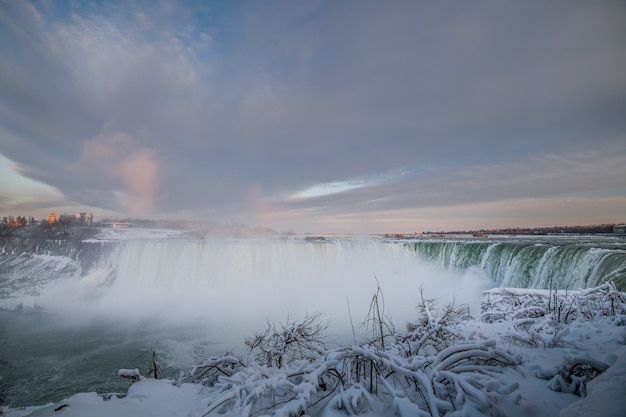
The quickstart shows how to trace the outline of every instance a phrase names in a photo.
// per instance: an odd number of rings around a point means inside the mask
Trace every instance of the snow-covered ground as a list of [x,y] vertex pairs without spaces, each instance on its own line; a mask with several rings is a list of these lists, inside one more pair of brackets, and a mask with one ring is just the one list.
[[159,239],[170,239],[183,238],[187,236],[189,232],[184,230],[162,229],[134,228],[125,228],[116,227],[112,228],[101,228],[100,230],[93,240],[100,241],[105,241],[109,240],[113,241],[134,240]]
[[[468,318],[468,310],[454,305],[438,306],[431,300],[422,300],[415,322],[404,331],[395,330],[384,318],[373,299],[368,336],[349,347],[325,347],[316,316],[308,316],[301,321],[271,325],[245,341],[251,352],[247,358],[228,356],[212,358],[174,380],[158,380],[143,377],[130,385],[128,392],[119,395],[77,394],[57,403],[42,406],[4,410],[4,415],[13,417],[40,416],[262,416],[266,415],[335,417],[356,414],[366,416],[469,416],[482,415],[505,416],[622,416],[626,414],[626,304],[623,295],[609,283],[594,289],[563,292],[496,288],[483,293],[480,318]],[[136,370],[120,370],[120,376],[135,377]]]

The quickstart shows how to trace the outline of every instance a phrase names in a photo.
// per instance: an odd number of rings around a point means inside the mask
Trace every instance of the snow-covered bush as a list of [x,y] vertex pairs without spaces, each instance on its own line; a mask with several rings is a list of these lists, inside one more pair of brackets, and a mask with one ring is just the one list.
[[418,313],[418,317],[416,321],[407,323],[407,333],[397,335],[400,340],[404,341],[407,348],[407,354],[409,355],[418,353],[429,346],[436,351],[441,350],[464,339],[457,330],[458,325],[463,322],[472,318],[470,314],[469,306],[465,305],[456,305],[453,301],[443,306],[443,308],[437,308],[437,302],[433,299],[425,299],[422,289],[420,291],[420,301],[417,307]]
[[[616,326],[626,326],[626,298],[622,292],[618,291],[614,283],[608,282],[600,286],[584,290],[570,291],[511,289],[498,288],[485,291],[481,305],[482,310],[481,319],[487,323],[510,321],[513,331],[507,338],[513,342],[531,347],[550,348],[568,344],[567,338],[572,333],[571,329],[593,320],[606,320]],[[535,376],[548,380],[550,389],[584,396],[586,392],[586,384],[609,367],[606,363],[590,357],[589,356],[565,356],[561,365],[546,369],[538,369]]]
[[188,383],[197,383],[207,386],[211,386],[215,384],[219,376],[230,376],[239,371],[243,365],[236,357],[229,355],[211,358],[207,360],[201,365],[195,366],[186,372],[182,372],[177,380],[177,384]]
[[550,370],[539,369],[536,373],[537,377],[550,380],[548,387],[554,391],[565,392],[575,394],[582,396],[586,396],[586,383],[608,369],[609,366],[603,362],[586,356],[578,356],[566,355],[563,360],[563,364]]
[[602,316],[615,317],[626,314],[626,300],[623,293],[618,290],[613,282],[607,282],[600,286],[584,290],[569,291],[545,290],[533,290],[510,288],[496,288],[484,292],[481,304],[481,320],[490,323],[505,320],[520,320],[540,318],[547,318],[554,323],[562,323],[567,324],[577,320],[588,320]]
[[[475,415],[499,415],[506,407],[519,400],[519,396],[510,396],[517,388],[516,384],[507,385],[500,383],[497,377],[503,367],[515,367],[517,360],[495,347],[493,341],[480,344],[465,343],[447,348],[432,357],[403,357],[371,347],[349,347],[328,351],[324,356],[310,362],[305,360],[293,361],[280,367],[261,365],[254,362],[232,374],[219,376],[209,388],[210,400],[203,415],[272,416],[299,416],[323,409],[354,415],[380,411],[392,407],[399,416],[437,416],[470,414]],[[224,362],[235,362],[231,357]]]
[[619,291],[613,282],[608,282],[600,286],[580,291],[580,297],[585,301],[579,303],[580,314],[587,319],[594,318],[600,316],[607,316],[614,317],[626,315],[626,298],[623,292]]
[[325,347],[324,325],[319,314],[307,315],[303,321],[290,321],[281,325],[268,324],[266,330],[245,341],[251,353],[247,364],[230,355],[213,359],[181,376],[178,382],[199,382],[206,386],[209,400],[202,415],[251,416],[303,416],[327,411],[331,415],[381,414],[390,408],[399,416],[419,416],[502,415],[505,409],[521,398],[514,394],[518,384],[504,384],[498,376],[504,368],[517,367],[518,359],[497,348],[494,341],[473,342],[465,339],[454,328],[469,316],[469,309],[448,304],[441,310],[436,309],[434,301],[425,300],[423,296],[418,308],[418,319],[409,325],[409,331],[399,332],[387,321],[382,321],[384,309],[375,297],[370,316],[378,329],[374,339],[360,345],[329,349]]
[[327,338],[324,333],[328,326],[323,320],[323,316],[320,312],[306,315],[302,321],[289,320],[283,324],[268,323],[264,331],[255,334],[252,338],[246,339],[245,343],[256,361],[263,365],[281,368],[285,363],[295,360],[312,360],[322,355],[326,347],[325,343]]
[[[500,376],[506,368],[516,368],[520,359],[497,347],[493,341],[476,342],[465,338],[461,327],[470,316],[468,307],[449,304],[437,309],[435,301],[421,297],[417,311],[417,319],[409,323],[405,332],[397,331],[384,312],[384,299],[379,288],[372,301],[366,322],[370,339],[362,344],[328,350],[325,345],[324,326],[318,314],[278,325],[268,324],[266,330],[245,341],[251,352],[249,361],[245,363],[232,356],[214,359],[191,373],[208,387],[210,400],[203,415],[272,416],[300,416],[327,412],[331,415],[381,414],[390,409],[398,416],[417,416],[506,415],[506,410],[521,400],[516,383],[508,384]],[[569,323],[600,315],[619,318],[626,311],[623,295],[610,283],[585,291],[534,291],[499,289],[486,294],[482,317],[484,321],[510,321],[516,332],[511,340],[531,346],[553,347],[559,345],[569,334]],[[537,376],[548,380],[551,389],[584,395],[587,382],[606,369],[606,364],[588,357],[567,357],[562,365],[550,370],[537,370]]]

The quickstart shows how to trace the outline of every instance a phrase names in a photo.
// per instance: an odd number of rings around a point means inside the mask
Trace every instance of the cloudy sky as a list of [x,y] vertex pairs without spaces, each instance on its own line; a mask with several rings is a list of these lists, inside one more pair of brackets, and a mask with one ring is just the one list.
[[48,212],[92,211],[96,217],[193,218],[316,232],[405,232],[493,227],[589,224],[626,221],[626,3],[622,1],[478,1],[474,2],[388,1],[78,1],[0,1],[0,214],[46,217]]

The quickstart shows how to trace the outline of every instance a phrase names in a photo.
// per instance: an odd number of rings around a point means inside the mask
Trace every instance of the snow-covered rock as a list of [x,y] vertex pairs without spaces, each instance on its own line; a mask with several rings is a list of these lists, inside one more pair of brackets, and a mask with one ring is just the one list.
[[561,411],[561,417],[623,417],[626,413],[626,348],[623,348],[619,358],[609,369],[587,384],[587,396],[569,406]]

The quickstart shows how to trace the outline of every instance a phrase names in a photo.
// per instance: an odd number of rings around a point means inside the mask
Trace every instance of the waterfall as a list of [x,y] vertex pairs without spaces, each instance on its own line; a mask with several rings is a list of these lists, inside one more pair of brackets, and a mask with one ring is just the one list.
[[372,297],[379,285],[386,300],[386,312],[400,323],[413,319],[415,307],[421,287],[426,296],[445,303],[453,300],[478,309],[481,292],[495,285],[481,270],[454,271],[424,263],[400,240],[385,240],[378,238],[330,238],[324,241],[252,239],[139,239],[88,242],[74,259],[58,256],[74,268],[70,270],[53,269],[50,277],[36,294],[26,297],[30,287],[30,272],[20,269],[22,290],[14,289],[4,298],[0,297],[0,307],[11,308],[18,303],[24,303],[63,315],[67,321],[84,321],[94,317],[105,317],[123,321],[149,319],[181,323],[198,322],[220,324],[226,331],[242,325],[249,329],[258,329],[268,320],[280,321],[290,317],[302,317],[308,313],[324,311],[332,323],[346,325],[349,314],[357,320],[356,327],[366,317]]
[[612,239],[600,240],[542,238],[544,239],[503,239],[492,241],[460,240],[426,240],[414,241],[406,245],[420,260],[453,269],[462,270],[472,267],[480,267],[500,286],[528,288],[547,288],[551,286],[561,289],[585,288],[599,285],[604,282],[613,281],[622,290],[626,290],[626,244]]
[[43,254],[40,247],[33,245],[33,253],[4,250],[0,253],[0,307],[12,309],[21,303],[32,307],[56,301],[61,306],[67,304],[67,294],[90,303],[90,307],[108,309],[144,308],[146,297],[167,308],[183,299],[198,303],[222,306],[226,299],[242,299],[251,305],[253,297],[262,298],[269,305],[316,306],[306,299],[318,296],[324,309],[331,299],[343,308],[346,297],[368,298],[380,283],[383,291],[409,291],[414,299],[418,287],[425,285],[437,298],[453,292],[462,293],[472,286],[469,276],[474,274],[475,286],[486,289],[485,278],[493,280],[492,285],[527,288],[587,288],[611,280],[622,290],[626,289],[626,243],[625,239],[580,237],[572,238],[538,237],[534,238],[464,239],[425,239],[339,238],[322,241],[241,239],[134,239],[102,241],[86,241],[69,252],[60,244],[49,245]]
[[348,280],[347,274],[361,275],[356,278],[362,280],[387,270],[396,271],[414,260],[401,245],[385,244],[371,240],[339,240],[323,242],[248,240],[139,240],[122,242],[117,251],[111,255],[111,260],[116,266],[116,280],[120,282],[162,287],[219,288],[261,281],[274,282],[326,282],[340,279]]
[[[0,307],[13,308],[21,303],[29,305],[44,304],[56,296],[66,305],[64,293],[86,299],[95,307],[108,300],[111,309],[145,302],[134,300],[150,297],[166,306],[173,300],[187,299],[219,306],[228,298],[251,298],[255,295],[275,304],[286,304],[285,299],[311,305],[306,299],[316,295],[344,306],[346,296],[367,298],[380,283],[383,290],[391,292],[402,286],[414,294],[419,286],[426,285],[438,298],[445,292],[465,292],[459,280],[465,275],[479,273],[480,288],[485,288],[484,277],[490,278],[496,285],[526,288],[587,288],[611,280],[622,290],[626,290],[626,240],[608,237],[578,237],[574,238],[538,237],[534,238],[464,239],[425,239],[339,238],[322,241],[241,239],[134,239],[85,242],[69,251],[61,244],[48,245],[43,254],[40,246],[33,245],[32,253],[4,249],[0,254]],[[56,287],[46,299],[46,287]]]
[[103,287],[92,308],[110,311],[131,308],[137,312],[154,310],[156,304],[171,317],[179,315],[187,319],[196,315],[206,317],[229,316],[235,321],[264,321],[269,318],[281,320],[288,316],[302,316],[308,312],[325,311],[333,320],[340,321],[348,315],[348,302],[354,315],[360,319],[366,316],[371,298],[379,284],[388,301],[388,310],[399,318],[411,316],[422,284],[429,296],[447,301],[458,291],[461,302],[477,305],[482,290],[493,286],[493,282],[481,276],[474,283],[471,277],[422,264],[401,242],[392,242],[375,239],[331,239],[323,241],[288,240],[174,240],[132,240],[120,242],[93,273],[106,267],[108,273],[99,275]]

